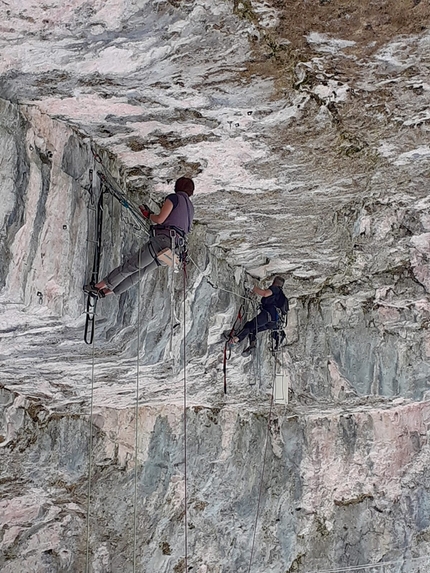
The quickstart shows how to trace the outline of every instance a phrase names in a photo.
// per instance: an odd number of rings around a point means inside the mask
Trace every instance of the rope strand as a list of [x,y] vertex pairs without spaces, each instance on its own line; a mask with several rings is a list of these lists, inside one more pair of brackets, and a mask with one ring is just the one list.
[[369,563],[361,565],[349,566],[341,568],[331,569],[325,569],[323,570],[319,569],[307,573],[360,573],[364,569],[378,569],[382,568],[384,572],[386,567],[399,565],[404,564],[419,563],[424,560],[427,562],[423,564],[426,565],[430,563],[430,555],[429,554],[419,557],[406,559],[404,558],[399,560],[386,562],[373,563]]
[[258,522],[262,495],[264,476],[266,461],[269,440],[270,428],[273,407],[274,401],[274,380],[273,378],[271,397],[269,412],[266,435],[261,475],[259,491],[255,521],[254,522],[253,535],[250,558],[249,562],[248,573],[250,573],[251,569],[255,545],[256,533]]
[[136,573],[137,549],[137,487],[138,465],[138,427],[139,405],[139,385],[140,363],[140,309],[141,283],[140,285],[141,277],[141,263],[140,259],[141,255],[141,250],[139,250],[139,263],[138,298],[137,337],[137,346],[136,369],[136,393],[135,416],[135,451],[134,484],[134,514],[133,521],[134,519],[133,528],[134,532],[133,553],[133,573]]
[[[90,401],[90,417],[89,422],[90,426],[89,447],[88,487],[87,500],[87,514],[86,518],[87,522],[86,535],[86,555],[85,572],[89,573],[89,549],[90,527],[91,490],[92,473],[93,427],[94,386],[95,372],[95,355],[94,326],[96,305],[94,302],[94,312],[93,321],[91,326],[92,330],[91,338],[92,352],[91,380]],[[102,212],[103,188],[99,196],[98,208],[95,220],[95,231],[98,235],[98,231],[101,227],[102,223]],[[101,247],[99,239],[97,236],[97,243],[95,249],[93,268],[91,276],[92,280],[98,277],[99,259],[100,253],[96,254],[97,250]],[[91,199],[93,199],[93,181],[92,170],[90,170]],[[88,293],[88,302],[90,296]],[[88,313],[86,321],[88,322]],[[87,312],[89,307],[87,306]]]
[[89,544],[90,528],[89,523],[91,499],[92,462],[93,436],[93,409],[94,387],[95,359],[95,344],[93,338],[92,345],[92,368],[91,381],[90,404],[90,425],[89,448],[89,458],[88,481],[87,508],[87,514],[86,519],[87,519],[86,542],[86,564],[85,569],[86,573],[89,573]]
[[205,277],[207,281],[214,289],[223,291],[224,292],[230,293],[241,299],[245,300],[249,300],[249,297],[241,295],[238,294],[233,291],[223,288],[213,284],[209,279],[208,277],[204,275],[204,273],[194,260],[193,260],[191,256],[188,255],[189,260],[190,260],[201,274]]
[[188,528],[187,501],[187,418],[186,414],[187,410],[187,396],[186,363],[186,267],[184,261],[183,266],[183,276],[184,280],[183,297],[183,360],[184,364],[183,369],[184,373],[183,377],[184,385],[184,410],[183,414],[184,434],[184,557],[185,573],[188,571],[188,536],[187,532]]

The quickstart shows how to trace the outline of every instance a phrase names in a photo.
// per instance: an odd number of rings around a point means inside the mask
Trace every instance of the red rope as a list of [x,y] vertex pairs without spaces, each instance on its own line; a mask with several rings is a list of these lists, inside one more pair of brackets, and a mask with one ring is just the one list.
[[239,309],[238,313],[232,328],[229,333],[228,338],[226,342],[224,347],[223,362],[224,386],[224,394],[227,394],[227,361],[231,355],[231,350],[227,358],[227,351],[229,347],[229,341],[232,337],[235,331],[236,326],[238,321],[242,320],[242,315],[243,305],[241,305]]

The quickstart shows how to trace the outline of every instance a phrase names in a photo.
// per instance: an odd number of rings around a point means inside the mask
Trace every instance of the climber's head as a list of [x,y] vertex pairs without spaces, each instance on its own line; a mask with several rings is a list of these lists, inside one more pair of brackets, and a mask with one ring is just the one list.
[[273,285],[282,288],[285,282],[285,279],[279,276],[276,276],[273,281]]
[[192,179],[185,177],[180,177],[175,183],[175,192],[182,192],[186,193],[189,197],[193,195],[194,189],[194,183]]

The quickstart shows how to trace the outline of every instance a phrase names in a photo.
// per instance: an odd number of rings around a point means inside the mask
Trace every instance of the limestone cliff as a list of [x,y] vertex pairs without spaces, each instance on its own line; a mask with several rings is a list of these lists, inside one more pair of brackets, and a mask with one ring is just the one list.
[[[0,75],[0,233],[1,385],[0,568],[3,573],[33,572],[304,573],[331,571],[423,572],[430,566],[429,387],[430,363],[430,277],[428,259],[430,245],[428,112],[429,10],[427,2],[292,1],[213,1],[77,0],[58,7],[35,0],[22,0],[18,8],[3,4]],[[122,296],[98,301],[94,346],[84,344],[85,300],[81,287],[89,278],[94,252],[95,208],[102,189],[98,173],[110,174],[134,204],[147,203],[156,210],[180,174],[194,178],[196,219],[190,238],[186,281],[159,268]],[[244,280],[267,284],[275,274],[283,274],[291,304],[285,349],[274,357],[268,334],[260,335],[256,355],[248,359],[236,348],[227,364],[228,394],[224,394],[222,331],[232,326],[242,303],[250,317],[258,300],[244,300]],[[101,276],[148,239],[124,207],[109,192],[104,195]],[[281,364],[289,386],[288,405],[272,403],[275,369]]]

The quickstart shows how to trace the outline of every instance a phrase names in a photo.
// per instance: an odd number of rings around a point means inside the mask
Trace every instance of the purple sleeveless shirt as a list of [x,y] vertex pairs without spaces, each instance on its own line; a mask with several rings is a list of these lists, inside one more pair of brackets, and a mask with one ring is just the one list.
[[[174,227],[182,231],[186,234],[190,232],[194,214],[194,207],[186,193],[182,192],[178,192],[170,195],[165,199],[171,200],[174,206],[171,212],[162,225],[155,225],[155,229],[156,234],[169,234],[169,229],[163,229],[163,227]],[[177,204],[175,207],[176,199],[178,200]]]

